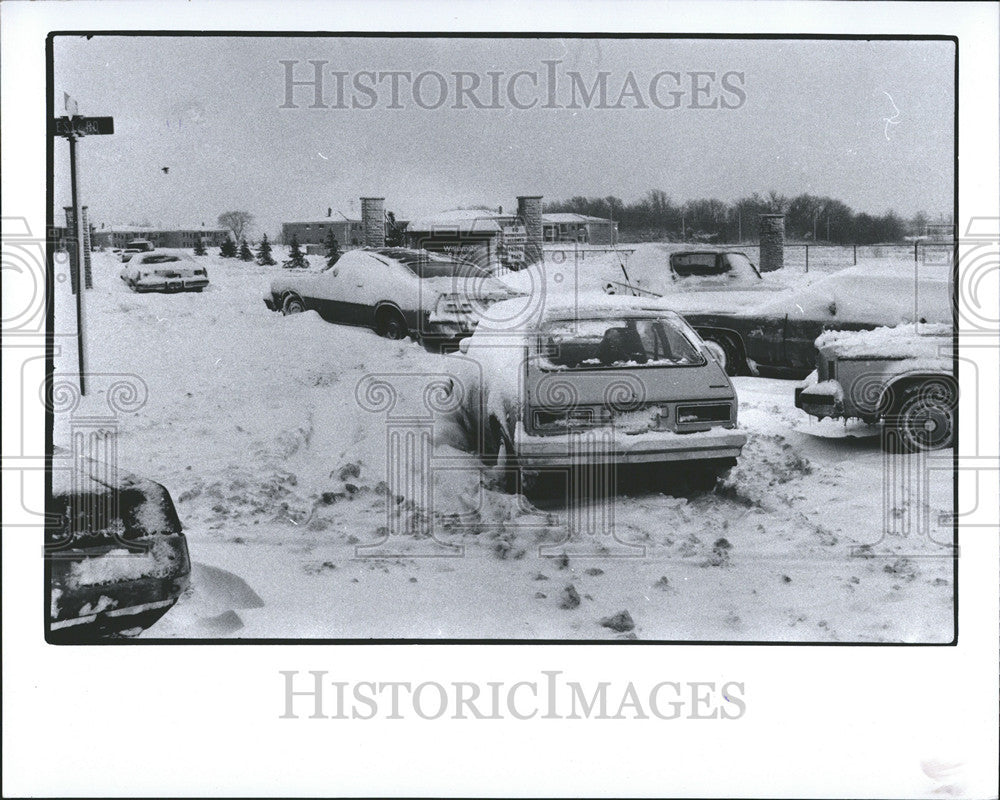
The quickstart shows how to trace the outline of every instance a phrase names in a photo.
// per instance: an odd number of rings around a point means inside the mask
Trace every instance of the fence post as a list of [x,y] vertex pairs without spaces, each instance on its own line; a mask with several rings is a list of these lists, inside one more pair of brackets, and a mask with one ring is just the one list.
[[857,263],[857,246],[855,243],[853,246],[853,263],[856,267]]
[[919,241],[914,241],[914,258],[915,264],[919,262],[918,251],[919,245]]
[[807,243],[805,246],[805,272],[808,273],[809,269],[809,246]]

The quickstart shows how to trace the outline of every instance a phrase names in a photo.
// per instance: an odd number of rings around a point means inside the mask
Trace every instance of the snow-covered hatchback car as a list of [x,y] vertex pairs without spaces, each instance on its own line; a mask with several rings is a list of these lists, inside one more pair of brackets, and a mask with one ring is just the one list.
[[883,422],[887,435],[882,438],[888,448],[909,452],[942,449],[953,444],[958,393],[952,361],[952,327],[944,324],[909,325],[858,332],[832,331],[821,335],[816,342],[818,353],[817,368],[795,392],[795,406],[818,418],[857,418],[869,423]]
[[155,250],[134,255],[120,273],[121,278],[134,292],[165,292],[169,293],[185,291],[201,292],[209,282],[206,269],[185,254],[160,251]]
[[320,272],[283,276],[274,280],[264,300],[269,309],[289,314],[313,309],[330,322],[370,327],[386,338],[398,340],[410,335],[425,341],[456,341],[474,330],[483,310],[494,302],[512,297],[517,294],[480,267],[459,259],[427,251],[400,247],[350,250]]
[[662,464],[684,461],[686,477],[694,487],[708,488],[735,463],[747,438],[737,427],[738,400],[731,381],[692,328],[662,302],[631,297],[598,295],[517,318],[524,299],[496,304],[473,336],[461,342],[462,355],[452,357],[465,363],[451,391],[460,396],[461,427],[479,436],[479,450],[487,464],[501,466],[505,473],[569,468],[594,464]]

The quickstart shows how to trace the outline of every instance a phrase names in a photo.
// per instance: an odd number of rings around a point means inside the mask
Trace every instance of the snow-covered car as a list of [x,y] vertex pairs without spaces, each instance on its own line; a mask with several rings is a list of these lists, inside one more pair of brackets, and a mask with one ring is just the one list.
[[453,342],[473,332],[484,310],[494,303],[517,294],[480,267],[463,260],[423,250],[389,247],[372,249],[364,248],[348,251],[335,264],[320,271],[275,278],[264,300],[269,309],[289,314],[313,309],[330,322],[370,327],[385,338],[399,340],[409,335],[427,342]]
[[128,262],[135,254],[153,251],[155,248],[152,242],[144,239],[138,239],[127,242],[124,248],[119,251],[122,262]]
[[462,342],[455,362],[465,364],[452,386],[463,428],[479,438],[475,445],[486,463],[501,467],[504,473],[558,469],[591,464],[664,464],[681,461],[692,484],[707,489],[736,462],[747,437],[737,426],[738,400],[732,383],[696,333],[661,301],[597,295],[564,305],[550,304],[530,317],[517,314],[524,301],[514,300],[499,304],[472,336]]
[[[667,253],[665,270],[669,275],[669,281],[661,281],[661,292],[645,291],[649,295],[693,291],[729,291],[735,289],[757,290],[771,287],[763,281],[763,276],[746,254],[740,251],[725,249],[702,249]],[[607,294],[631,294],[638,284],[616,280],[606,282],[604,289]]]
[[730,374],[754,374],[761,368],[802,378],[814,368],[817,356],[815,341],[826,330],[858,331],[907,323],[951,323],[952,315],[948,273],[915,275],[905,269],[860,266],[845,269],[806,286],[777,293],[753,304],[706,310],[678,309],[703,338],[710,341]]
[[201,292],[209,283],[207,270],[185,254],[152,250],[135,254],[123,268],[120,273],[121,278],[134,292],[164,292],[169,293],[185,291]]
[[947,325],[911,325],[860,332],[830,331],[816,340],[818,353],[817,368],[795,392],[795,406],[818,418],[857,418],[869,423],[882,423],[895,434],[883,437],[883,441],[905,452],[937,450],[953,444],[958,393],[952,358],[952,327]]
[[154,624],[172,607],[188,585],[191,567],[186,540],[169,492],[158,483],[118,471],[103,462],[81,459],[73,471],[53,468],[53,489],[48,510],[53,521],[46,529],[45,569],[49,594],[49,615],[47,640],[53,643],[88,642],[111,637],[134,636]]

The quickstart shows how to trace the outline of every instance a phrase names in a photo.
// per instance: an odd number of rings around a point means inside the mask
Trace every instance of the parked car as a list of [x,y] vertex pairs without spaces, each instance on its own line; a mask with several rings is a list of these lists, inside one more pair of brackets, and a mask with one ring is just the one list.
[[[771,288],[770,284],[764,281],[760,272],[744,252],[727,249],[701,249],[672,252],[667,255],[666,264],[669,280],[656,282],[660,291],[642,288],[640,284],[651,281],[629,282],[622,280],[608,281],[603,289],[609,294],[631,294],[636,291],[652,296],[671,294],[676,291],[727,291],[735,289],[757,290]],[[647,266],[643,273],[650,272]]]
[[80,459],[73,471],[54,468],[51,502],[48,510],[53,521],[46,529],[45,569],[49,594],[49,615],[47,641],[54,643],[81,643],[116,637],[131,637],[150,627],[172,607],[188,585],[191,566],[186,540],[169,492],[162,485],[134,475],[122,473],[102,462]]
[[429,342],[454,342],[472,332],[486,307],[517,294],[480,267],[456,258],[426,251],[399,247],[371,249],[365,248],[347,251],[335,264],[320,271],[275,278],[264,300],[269,309],[289,314],[313,309],[330,322],[368,327],[387,338],[398,340],[410,336]]
[[128,242],[120,252],[122,262],[128,262],[134,254],[153,251],[155,248],[151,241],[143,239],[137,239]]
[[661,302],[629,297],[597,297],[562,306],[552,304],[529,319],[517,319],[517,309],[524,301],[510,300],[497,307],[496,319],[516,320],[515,324],[484,320],[473,336],[462,341],[455,363],[464,365],[450,389],[459,402],[460,427],[473,434],[474,445],[488,465],[501,467],[505,474],[543,471],[597,463],[665,465],[682,461],[689,481],[700,488],[710,488],[736,461],[747,438],[737,427],[738,403],[733,385],[692,328]]
[[910,325],[862,332],[827,332],[816,341],[818,353],[817,368],[795,392],[795,406],[818,418],[857,418],[869,423],[882,423],[887,429],[883,440],[890,448],[908,452],[942,449],[953,445],[958,392],[952,355],[952,328],[946,325]]
[[169,293],[185,291],[201,292],[209,283],[207,270],[185,254],[172,253],[154,250],[135,254],[119,274],[121,278],[134,292],[165,292]]
[[889,268],[851,267],[800,288],[783,291],[740,308],[724,301],[717,310],[693,310],[679,309],[685,318],[712,347],[729,374],[755,374],[762,369],[801,378],[814,368],[817,359],[815,340],[826,330],[866,330],[908,322],[951,323],[952,317],[948,276],[915,275]]

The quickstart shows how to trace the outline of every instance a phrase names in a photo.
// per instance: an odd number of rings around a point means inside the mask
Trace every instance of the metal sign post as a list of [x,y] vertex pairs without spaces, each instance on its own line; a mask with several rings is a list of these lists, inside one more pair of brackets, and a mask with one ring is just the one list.
[[114,133],[113,117],[82,117],[77,115],[77,103],[68,95],[64,95],[66,109],[72,116],[55,118],[54,123],[56,135],[67,138],[69,142],[71,185],[71,197],[74,225],[74,246],[76,250],[75,266],[71,266],[75,274],[76,298],[77,334],[79,382],[81,395],[85,395],[85,343],[84,332],[85,328],[84,289],[85,240],[81,207],[79,202],[76,154],[76,142],[79,137],[87,135],[109,135]]

